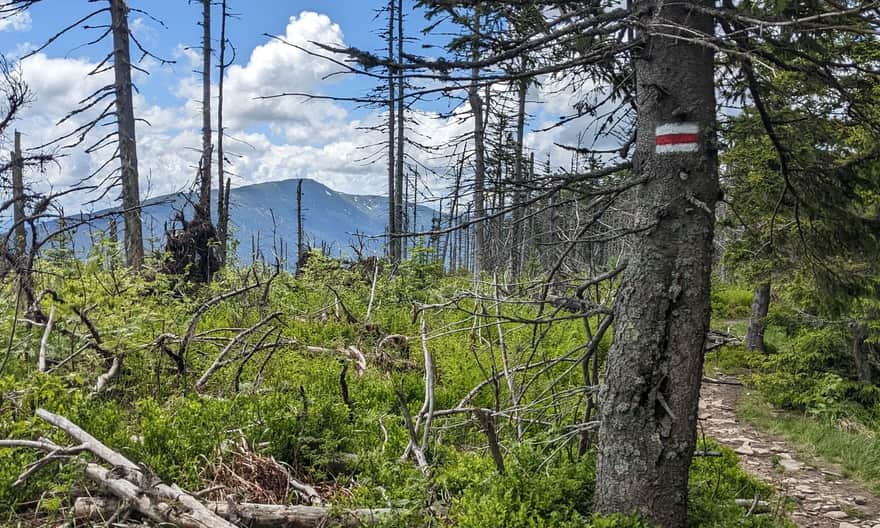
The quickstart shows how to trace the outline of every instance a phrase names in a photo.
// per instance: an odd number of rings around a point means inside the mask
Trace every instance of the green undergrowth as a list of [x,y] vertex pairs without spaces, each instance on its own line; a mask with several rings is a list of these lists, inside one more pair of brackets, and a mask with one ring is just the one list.
[[[393,278],[381,269],[368,322],[367,315],[373,270],[342,264],[315,254],[302,276],[280,274],[267,289],[270,269],[228,269],[209,285],[198,289],[150,271],[141,276],[108,270],[104,260],[40,262],[42,287],[55,292],[41,301],[44,314],[55,304],[57,324],[48,341],[50,366],[74,353],[74,358],[50,374],[33,372],[42,332],[18,323],[0,383],[0,437],[26,439],[45,437],[65,446],[71,440],[35,416],[38,407],[61,414],[157,476],[194,492],[212,483],[211,468],[228,459],[230,448],[246,444],[252,453],[286,464],[296,478],[320,487],[327,503],[344,507],[392,507],[407,513],[386,523],[391,526],[427,525],[426,511],[436,512],[444,525],[468,527],[645,527],[632,518],[594,516],[591,505],[595,481],[595,455],[576,456],[579,438],[567,427],[582,420],[585,405],[583,372],[576,358],[587,338],[582,320],[570,319],[543,328],[539,346],[534,348],[532,327],[519,321],[537,317],[537,307],[529,302],[503,305],[505,350],[514,361],[561,359],[542,368],[539,374],[515,378],[529,388],[519,395],[524,408],[535,405],[540,426],[526,425],[521,443],[509,420],[498,420],[497,433],[506,471],[500,475],[486,448],[486,434],[466,413],[435,420],[426,454],[432,470],[428,479],[411,462],[399,460],[408,442],[398,398],[416,415],[424,396],[424,364],[420,332],[422,317],[430,335],[429,347],[436,369],[435,409],[452,409],[490,373],[503,371],[494,304],[461,297],[455,304],[416,313],[418,304],[442,305],[473,285],[467,277],[442,276],[439,266],[418,258],[402,264]],[[15,489],[10,484],[39,454],[23,449],[0,449],[0,524],[19,522],[24,511],[44,524],[61,520],[76,491],[84,485],[81,467],[70,461],[55,461]],[[727,449],[723,457],[696,460],[691,475],[691,526],[741,526],[743,511],[733,503],[735,498],[769,497],[769,490],[747,477]],[[255,332],[237,360],[217,371],[199,391],[194,383],[236,334],[275,314],[278,321]],[[179,341],[159,342],[159,335],[184,336],[195,311],[211,298],[257,281],[261,285],[204,310],[185,355],[186,372],[178,371]],[[108,367],[96,347],[76,348],[91,332],[81,314],[93,325],[102,349],[125,357],[123,370],[105,393],[92,394],[97,375]],[[487,407],[510,405],[506,384],[486,385],[464,405]],[[0,335],[9,336],[13,325],[14,295],[0,295]],[[345,359],[348,346],[363,352],[368,367],[362,372]],[[383,335],[407,335],[409,344],[378,349]],[[774,518],[764,515],[747,518],[745,526],[781,526]],[[247,354],[256,345],[276,342],[280,346]],[[609,346],[610,332],[598,346],[603,358]],[[482,313],[482,324],[474,331],[472,313]]]
[[713,319],[741,319],[749,317],[754,293],[750,290],[730,285],[713,285],[711,293],[711,306]]
[[[845,474],[862,481],[875,493],[880,493],[880,388],[854,380],[854,368],[849,351],[850,343],[846,329],[835,325],[815,326],[807,325],[785,305],[772,308],[764,341],[768,344],[768,354],[747,350],[742,346],[726,346],[706,354],[705,369],[707,375],[727,374],[738,375],[748,388],[737,409],[739,418],[764,431],[781,436],[803,456],[817,460],[818,464],[829,463],[839,466]],[[745,321],[740,330],[745,331]]]
[[779,435],[796,448],[802,455],[825,460],[838,465],[842,469],[845,476],[853,477],[866,483],[874,494],[880,493],[880,439],[875,431],[867,429],[857,422],[842,418],[834,421],[805,415],[779,411],[761,399],[758,395],[752,393],[742,399],[736,413],[740,418],[768,432]]

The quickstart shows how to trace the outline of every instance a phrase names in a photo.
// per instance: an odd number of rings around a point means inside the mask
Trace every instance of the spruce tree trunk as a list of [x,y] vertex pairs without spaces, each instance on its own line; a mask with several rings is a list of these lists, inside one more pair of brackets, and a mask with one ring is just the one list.
[[[404,83],[403,70],[398,68],[396,83],[396,135],[397,144],[396,151],[395,188],[396,192],[395,199],[395,223],[401,233],[408,231],[406,219],[406,203],[404,199],[404,150]],[[395,15],[395,20],[397,27],[397,59],[398,63],[403,63],[403,0],[397,0]],[[397,242],[399,248],[397,253],[401,259],[406,259],[407,238],[400,237]]]
[[226,26],[228,14],[227,5],[227,0],[222,0],[221,7],[221,27],[218,84],[218,95],[217,118],[218,125],[217,144],[217,165],[218,173],[217,212],[218,218],[217,223],[220,248],[220,264],[224,266],[227,256],[227,241],[228,219],[224,216],[225,192],[224,186],[225,180],[224,138],[223,113],[224,78],[226,67]]
[[[637,136],[634,164],[636,175],[650,178],[639,190],[638,226],[654,226],[637,234],[614,310],[614,342],[609,354],[600,399],[600,422],[595,505],[598,512],[637,514],[662,527],[674,528],[686,526],[688,498],[688,472],[695,446],[698,400],[703,364],[703,347],[710,316],[710,275],[713,249],[714,207],[719,191],[712,50],[687,41],[642,34],[646,44],[634,62],[637,85]],[[643,8],[640,24],[649,33],[655,20],[663,20],[662,32],[676,31],[688,39],[693,35],[685,29],[669,29],[673,23],[710,36],[713,32],[713,19],[678,5],[658,5],[644,0],[635,9]]]
[[[474,162],[473,209],[475,222],[474,226],[473,255],[473,272],[477,281],[484,267],[486,251],[485,242],[485,198],[484,194],[485,178],[485,148],[483,106],[483,101],[479,94],[477,81],[480,75],[479,68],[472,68],[472,79],[468,92],[469,103],[473,113],[474,129]],[[472,60],[477,61],[479,57],[480,10],[476,7],[473,15]]]
[[855,363],[858,380],[869,385],[873,383],[873,375],[870,361],[869,348],[870,345],[866,342],[869,336],[869,330],[864,324],[857,324],[855,328],[853,336],[853,346],[852,350],[853,358]]
[[109,0],[110,5],[114,52],[115,100],[117,116],[118,145],[121,168],[121,178],[123,215],[125,227],[125,248],[127,263],[131,268],[139,268],[143,265],[144,253],[139,191],[139,182],[135,124],[132,99],[131,64],[129,41],[129,31],[127,19],[128,9],[125,0]]
[[518,279],[521,274],[521,267],[523,260],[523,225],[524,213],[522,206],[524,199],[523,193],[524,177],[524,158],[523,160],[526,99],[528,84],[527,80],[518,80],[518,104],[516,122],[516,137],[514,165],[514,179],[515,187],[513,195],[511,258],[511,272],[514,279]]
[[757,350],[767,354],[764,337],[766,326],[766,318],[769,310],[771,285],[768,281],[760,285],[755,291],[753,302],[751,308],[750,322],[745,337],[745,346],[747,350]]
[[[25,200],[23,174],[23,159],[21,147],[21,134],[17,129],[14,133],[14,150],[12,153],[12,190],[14,203],[13,208],[15,258],[20,263],[25,261],[27,249],[27,243],[25,221]],[[18,272],[22,272],[19,268]]]
[[199,210],[195,214],[209,224],[211,221],[211,192],[212,139],[211,114],[211,0],[203,0],[203,88],[202,115],[203,119],[202,128],[202,154],[199,196]]
[[[392,263],[400,263],[401,253],[401,244],[398,235],[399,230],[397,210],[397,194],[401,192],[396,183],[395,176],[395,167],[396,163],[395,152],[395,131],[396,127],[395,116],[395,82],[394,69],[389,66],[388,71],[388,168],[388,209],[389,213],[388,224],[388,253]],[[394,29],[396,0],[389,0],[388,4],[389,16],[389,23],[387,36],[388,42],[388,57],[389,63],[394,61]]]

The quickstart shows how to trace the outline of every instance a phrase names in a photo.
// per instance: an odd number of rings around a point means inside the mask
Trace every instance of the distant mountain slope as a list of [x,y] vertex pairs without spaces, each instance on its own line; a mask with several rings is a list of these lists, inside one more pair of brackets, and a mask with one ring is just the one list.
[[[296,232],[296,196],[297,178],[280,181],[263,183],[231,189],[230,212],[233,235],[239,242],[237,252],[241,262],[250,263],[252,256],[252,241],[257,242],[262,255],[269,261],[274,260],[274,248],[279,246],[278,241],[283,240],[290,260],[295,260]],[[351,256],[356,233],[376,238],[384,233],[388,215],[387,197],[370,195],[353,195],[334,191],[312,179],[303,179],[303,211],[306,240],[314,247],[320,247],[321,242],[329,245],[332,256]],[[144,203],[143,214],[144,235],[148,249],[160,250],[164,243],[162,234],[166,224],[170,225],[177,211],[184,210],[188,220],[192,215],[185,193],[178,193],[152,199]],[[74,241],[77,252],[85,252],[91,246],[91,232],[107,231],[110,219],[100,218],[113,210],[105,210],[92,214],[97,219],[76,231]],[[425,206],[419,206],[417,216],[418,231],[430,229],[432,216],[437,212]],[[381,254],[385,242],[380,238],[365,239],[368,254]],[[120,239],[122,223],[120,218]]]

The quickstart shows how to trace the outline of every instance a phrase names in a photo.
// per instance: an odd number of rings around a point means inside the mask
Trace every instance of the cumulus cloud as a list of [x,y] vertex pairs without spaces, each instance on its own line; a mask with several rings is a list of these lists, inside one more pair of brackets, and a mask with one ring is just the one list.
[[21,32],[29,31],[32,27],[32,19],[30,13],[27,11],[22,11],[11,16],[0,19],[0,32],[8,31]]
[[[225,150],[233,186],[307,176],[343,192],[384,194],[387,175],[382,144],[386,135],[368,126],[386,122],[387,114],[378,111],[356,118],[343,106],[329,101],[309,101],[297,96],[259,100],[255,97],[291,92],[319,94],[338,77],[339,66],[274,38],[254,48],[245,62],[228,68],[225,80]],[[190,189],[195,181],[201,143],[201,78],[189,72],[179,79],[173,93],[177,102],[158,104],[142,95],[135,95],[135,114],[144,121],[137,124],[139,165],[144,197]],[[88,121],[96,114],[87,112],[56,128],[56,123],[89,95],[112,82],[112,71],[89,77],[96,64],[84,59],[52,57],[40,52],[22,63],[23,75],[37,97],[35,104],[26,111],[18,127],[24,131],[29,145],[43,143]],[[447,115],[416,109],[408,116],[413,140],[432,148],[427,153],[408,146],[407,153],[413,164],[430,169],[424,178],[433,193],[441,193],[447,183],[441,176],[449,174],[454,149],[449,145],[472,132],[469,107],[466,101]],[[313,41],[345,46],[343,30],[325,15],[305,11],[290,18],[281,39],[308,49]],[[78,149],[67,150],[58,167],[48,167],[45,173],[33,176],[54,187],[69,186],[98,168],[112,152],[105,150],[90,156]],[[526,145],[540,152],[553,150],[553,142],[571,143],[570,130],[560,129],[547,134],[527,134]],[[177,57],[199,69],[201,58],[197,51],[180,45]],[[567,165],[568,154],[555,149],[554,164]],[[549,91],[530,94],[529,100],[556,99]],[[561,111],[577,94],[572,92],[555,108]],[[112,192],[100,205],[108,205],[118,194]],[[108,131],[93,131],[94,142]],[[216,102],[217,86],[212,93]]]

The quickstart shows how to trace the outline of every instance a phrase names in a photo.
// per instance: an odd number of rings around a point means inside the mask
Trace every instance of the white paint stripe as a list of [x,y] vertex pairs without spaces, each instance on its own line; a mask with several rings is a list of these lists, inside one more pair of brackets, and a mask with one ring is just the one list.
[[695,134],[699,133],[699,125],[696,123],[668,123],[659,125],[656,127],[655,136],[669,135],[674,134]]
[[661,154],[677,153],[696,152],[700,149],[698,143],[681,143],[677,144],[656,145],[656,153]]

